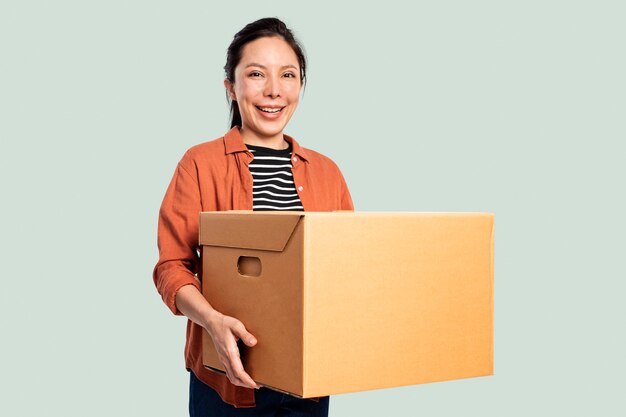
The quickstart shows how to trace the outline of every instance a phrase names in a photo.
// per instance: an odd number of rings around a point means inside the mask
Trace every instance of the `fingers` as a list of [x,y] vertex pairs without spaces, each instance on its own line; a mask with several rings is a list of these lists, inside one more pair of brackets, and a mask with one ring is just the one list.
[[233,355],[230,359],[230,366],[231,374],[234,380],[230,380],[235,384],[244,386],[250,388],[260,388],[260,386],[246,373],[244,369],[238,353],[237,351],[237,355]]
[[221,343],[214,342],[219,358],[226,370],[227,376],[233,384],[250,388],[261,388],[245,371],[240,358],[240,353],[237,344],[237,339],[242,339],[247,346],[254,346],[257,342],[256,338],[246,330],[244,324],[233,318],[229,317],[224,323],[224,328],[225,332],[217,338]]
[[244,370],[240,357],[239,350],[234,339],[233,344],[228,346],[225,356],[220,358],[226,370],[227,376],[233,384],[250,388],[261,388]]

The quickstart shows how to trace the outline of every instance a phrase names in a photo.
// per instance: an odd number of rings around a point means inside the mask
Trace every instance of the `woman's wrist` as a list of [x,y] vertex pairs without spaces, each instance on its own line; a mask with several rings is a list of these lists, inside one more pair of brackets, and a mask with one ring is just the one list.
[[176,295],[175,300],[178,309],[186,316],[195,323],[210,331],[222,320],[222,314],[214,309],[200,292],[194,285],[185,285],[179,289]]
[[204,317],[203,322],[199,324],[204,328],[211,334],[212,334],[214,330],[221,322],[223,318],[223,314],[219,312],[211,307],[203,316]]

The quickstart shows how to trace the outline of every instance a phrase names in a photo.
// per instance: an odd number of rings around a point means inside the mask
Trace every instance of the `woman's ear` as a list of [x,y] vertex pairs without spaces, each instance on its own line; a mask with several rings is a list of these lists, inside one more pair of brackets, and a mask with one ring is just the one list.
[[234,91],[234,86],[228,79],[224,79],[224,85],[227,91],[228,96],[232,101],[236,101],[236,97]]

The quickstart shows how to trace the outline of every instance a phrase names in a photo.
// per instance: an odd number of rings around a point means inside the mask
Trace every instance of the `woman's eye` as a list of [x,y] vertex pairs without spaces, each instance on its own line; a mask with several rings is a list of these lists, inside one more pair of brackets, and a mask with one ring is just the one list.
[[285,73],[284,76],[288,78],[295,78],[295,74],[291,73]]
[[262,74],[260,72],[254,71],[249,74],[250,77],[260,77]]

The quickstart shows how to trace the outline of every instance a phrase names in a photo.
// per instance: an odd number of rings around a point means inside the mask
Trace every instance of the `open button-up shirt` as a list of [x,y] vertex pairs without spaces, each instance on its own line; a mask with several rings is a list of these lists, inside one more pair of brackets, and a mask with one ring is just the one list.
[[[158,233],[159,259],[153,271],[154,282],[165,303],[174,314],[182,315],[175,305],[176,292],[185,285],[194,285],[201,291],[201,268],[198,239],[199,213],[203,211],[253,210],[253,178],[247,166],[254,157],[243,141],[238,127],[234,127],[223,137],[194,146],[187,151],[180,161],[167,190],[159,212]],[[305,211],[320,211],[353,210],[353,203],[344,178],[336,164],[329,158],[309,149],[302,148],[291,136],[284,135],[285,140],[292,144],[292,170],[295,186]],[[226,376],[206,369],[202,362],[202,327],[189,320],[187,324],[185,352],[185,364],[201,381],[215,389],[224,401],[238,407],[255,407],[254,389],[237,386],[231,383]]]

